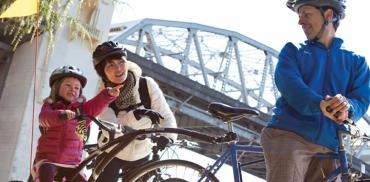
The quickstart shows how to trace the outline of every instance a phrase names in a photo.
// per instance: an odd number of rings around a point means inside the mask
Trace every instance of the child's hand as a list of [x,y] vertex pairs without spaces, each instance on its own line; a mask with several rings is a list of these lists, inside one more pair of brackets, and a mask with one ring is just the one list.
[[75,119],[76,115],[77,114],[73,111],[69,110],[65,110],[64,113],[67,117],[67,120],[70,120]]
[[108,87],[109,91],[108,89],[108,94],[113,97],[117,97],[119,95],[120,91],[120,89],[124,86],[122,84],[120,85],[118,85],[112,88]]

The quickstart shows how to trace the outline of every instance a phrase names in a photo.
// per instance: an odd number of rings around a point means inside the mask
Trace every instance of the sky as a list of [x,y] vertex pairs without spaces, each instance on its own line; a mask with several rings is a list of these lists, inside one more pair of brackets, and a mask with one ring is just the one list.
[[[303,42],[306,38],[302,30],[298,24],[298,16],[292,11],[285,6],[286,0],[189,0],[123,0],[125,4],[117,6],[112,22],[115,23],[147,18],[181,21],[197,23],[238,32],[248,37],[258,41],[280,51],[287,41],[298,42]],[[367,61],[370,62],[370,14],[366,13],[370,5],[370,0],[351,0],[346,2],[346,17],[343,19],[337,32],[337,36],[343,38],[348,49],[353,51],[368,58]]]
[[[187,0],[120,0],[125,3],[116,6],[112,21],[112,23],[117,23],[147,18],[180,21],[202,24],[237,32],[273,48],[278,51],[288,42],[301,42],[307,39],[298,23],[298,15],[286,7],[286,0]],[[353,51],[358,54],[367,57],[367,61],[370,65],[370,14],[366,13],[370,7],[370,0],[351,0],[346,2],[346,16],[341,22],[336,35],[344,40],[346,48]],[[256,181],[252,177],[247,180]]]

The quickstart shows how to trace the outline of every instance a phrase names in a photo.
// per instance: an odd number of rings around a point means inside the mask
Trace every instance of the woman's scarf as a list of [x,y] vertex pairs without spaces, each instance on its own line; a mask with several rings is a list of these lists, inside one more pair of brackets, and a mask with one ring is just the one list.
[[[135,98],[133,89],[136,83],[135,77],[133,73],[130,71],[128,71],[128,74],[126,79],[124,82],[124,86],[116,100],[114,102],[115,106],[120,110],[124,110],[131,106],[132,105],[136,105],[137,103],[136,99]],[[107,81],[105,83],[106,88],[107,87],[115,87],[117,84]]]

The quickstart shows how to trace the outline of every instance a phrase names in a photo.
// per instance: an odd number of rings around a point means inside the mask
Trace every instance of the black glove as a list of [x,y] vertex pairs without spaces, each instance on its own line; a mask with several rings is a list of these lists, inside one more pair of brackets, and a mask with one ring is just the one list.
[[137,109],[133,111],[134,117],[135,115],[136,120],[140,120],[143,116],[149,117],[152,122],[152,124],[159,124],[159,120],[161,119],[165,119],[160,115],[161,114],[157,112],[149,109]]
[[156,141],[158,149],[161,151],[164,150],[167,146],[171,146],[168,144],[172,144],[174,143],[172,139],[164,136],[158,136],[160,137],[156,139],[158,140]]

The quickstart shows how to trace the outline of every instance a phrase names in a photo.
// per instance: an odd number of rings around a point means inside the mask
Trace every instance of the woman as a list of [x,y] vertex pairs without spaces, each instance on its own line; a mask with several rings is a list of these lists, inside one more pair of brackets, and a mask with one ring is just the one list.
[[[136,64],[127,60],[127,56],[125,50],[119,47],[117,43],[110,41],[98,45],[93,54],[93,59],[94,67],[104,83],[104,87],[112,87],[123,84],[119,95],[115,101],[110,104],[109,108],[100,115],[101,119],[124,125],[136,129],[151,128],[152,120],[160,118],[160,126],[165,127],[177,127],[176,120],[165,99],[157,83],[151,77],[143,77],[146,81],[148,91],[150,100],[150,109],[145,109],[142,103],[139,88],[139,82],[142,72],[140,67]],[[99,177],[97,181],[117,181],[120,169],[124,170],[134,168],[143,163],[149,160],[152,145],[149,139],[144,140],[136,140],[132,142],[111,161]],[[108,133],[103,132],[99,139],[99,144],[104,144],[108,142]],[[168,135],[172,140],[176,139],[176,135]]]

